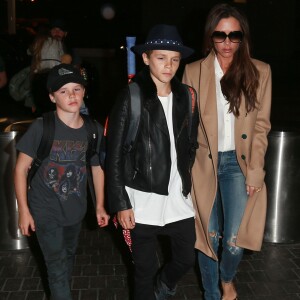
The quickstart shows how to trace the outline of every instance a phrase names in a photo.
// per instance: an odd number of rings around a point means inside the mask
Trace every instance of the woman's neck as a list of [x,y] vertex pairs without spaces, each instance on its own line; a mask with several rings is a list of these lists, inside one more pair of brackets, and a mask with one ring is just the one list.
[[224,74],[226,73],[230,66],[232,61],[232,58],[228,59],[222,57],[217,55],[217,58],[221,68]]

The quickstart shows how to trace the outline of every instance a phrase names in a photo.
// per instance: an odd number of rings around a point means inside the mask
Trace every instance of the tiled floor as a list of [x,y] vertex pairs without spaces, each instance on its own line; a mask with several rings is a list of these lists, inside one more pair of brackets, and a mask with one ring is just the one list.
[[[82,230],[72,280],[72,287],[74,300],[123,300],[130,299],[131,292],[132,266],[129,253],[118,231],[113,226],[103,229],[98,229],[90,225],[94,219],[89,216],[89,221],[85,222]],[[246,252],[240,266],[236,280],[240,300],[249,300],[263,299],[270,300],[285,300],[300,299],[300,244],[278,244],[264,243],[262,251],[257,253]],[[22,250],[6,251],[0,251],[0,300],[46,300],[45,285],[45,271],[39,249],[33,238],[30,242],[30,248]],[[200,300],[202,297],[198,272],[196,267],[186,274],[179,283],[177,295],[171,299],[184,300]],[[161,250],[166,248],[166,244],[162,239],[159,243],[158,259],[162,260],[163,255]]]

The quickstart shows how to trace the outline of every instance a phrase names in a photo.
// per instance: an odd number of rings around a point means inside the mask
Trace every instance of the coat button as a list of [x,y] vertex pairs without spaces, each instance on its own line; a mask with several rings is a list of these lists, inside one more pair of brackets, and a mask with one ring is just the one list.
[[241,157],[244,161],[246,158],[246,156],[245,155],[241,155]]
[[210,154],[207,156],[211,159],[212,159],[212,155]]
[[246,134],[242,134],[241,138],[242,136],[242,139],[246,139],[247,137],[247,135]]

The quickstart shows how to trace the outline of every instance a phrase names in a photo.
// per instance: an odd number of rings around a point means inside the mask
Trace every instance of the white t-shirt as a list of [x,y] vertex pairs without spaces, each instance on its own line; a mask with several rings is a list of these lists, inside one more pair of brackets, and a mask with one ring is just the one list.
[[41,61],[38,69],[34,71],[37,72],[47,69],[50,69],[57,65],[61,63],[61,56],[66,53],[64,51],[62,42],[55,39],[49,37],[44,43],[41,50]]
[[173,126],[172,110],[173,106],[173,94],[171,93],[166,97],[159,97],[164,110],[167,122],[170,138],[171,148],[170,146],[171,166],[170,179],[168,188],[169,194],[168,196],[144,192],[127,187],[125,187],[131,202],[135,216],[135,221],[138,223],[152,225],[164,226],[166,224],[196,216],[195,215],[190,194],[186,197],[183,196],[182,191],[182,182],[177,167],[177,155],[176,153]]

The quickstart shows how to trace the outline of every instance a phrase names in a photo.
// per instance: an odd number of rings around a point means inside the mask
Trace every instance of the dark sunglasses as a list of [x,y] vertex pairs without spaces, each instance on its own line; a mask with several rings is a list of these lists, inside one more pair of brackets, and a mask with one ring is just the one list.
[[211,39],[212,37],[213,42],[217,43],[221,43],[225,41],[227,37],[228,37],[231,42],[234,43],[239,43],[241,42],[243,37],[243,33],[240,31],[233,31],[228,34],[228,36],[226,33],[222,31],[214,31],[212,34]]

